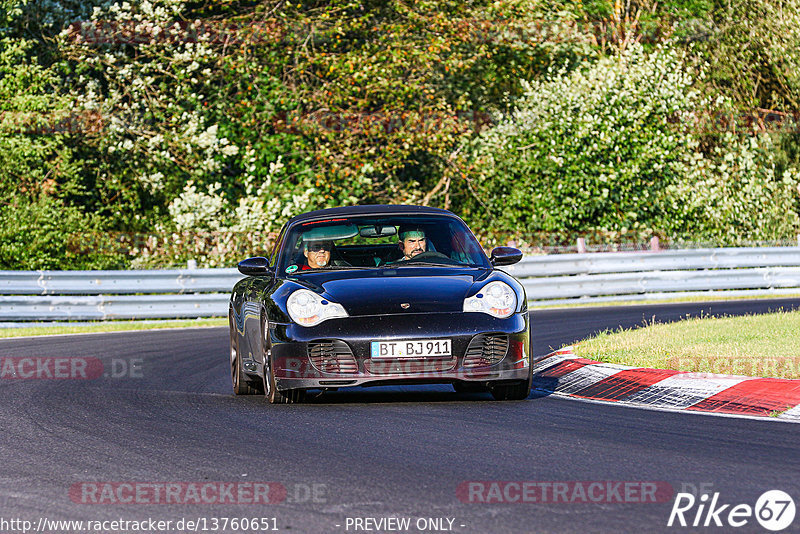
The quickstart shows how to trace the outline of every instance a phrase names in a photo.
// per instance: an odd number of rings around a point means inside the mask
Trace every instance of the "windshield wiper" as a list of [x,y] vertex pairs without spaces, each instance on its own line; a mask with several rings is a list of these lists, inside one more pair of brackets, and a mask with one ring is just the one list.
[[341,266],[334,266],[317,269],[321,271],[324,270],[328,271],[347,270],[355,269],[356,270],[371,269],[374,267],[362,266],[348,266],[343,265]]
[[353,266],[330,266],[328,267],[324,267],[312,269],[299,270],[289,274],[291,275],[300,275],[317,273],[322,272],[326,272],[344,270],[358,270],[371,269],[375,267]]

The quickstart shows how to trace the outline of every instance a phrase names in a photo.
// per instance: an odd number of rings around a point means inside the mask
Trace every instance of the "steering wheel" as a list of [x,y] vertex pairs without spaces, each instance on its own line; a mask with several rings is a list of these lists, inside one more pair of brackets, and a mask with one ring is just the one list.
[[456,264],[460,263],[452,259],[446,255],[436,251],[425,251],[412,257],[411,259],[404,261],[407,263],[418,261],[425,261],[433,259],[436,260],[446,260],[442,263],[451,264]]

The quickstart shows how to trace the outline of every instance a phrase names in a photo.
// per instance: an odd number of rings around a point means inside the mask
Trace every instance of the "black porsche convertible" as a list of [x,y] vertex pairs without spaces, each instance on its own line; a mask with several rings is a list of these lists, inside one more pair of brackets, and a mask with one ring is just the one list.
[[518,263],[523,253],[512,247],[496,247],[488,258],[465,222],[449,211],[429,207],[368,205],[318,210],[296,216],[285,224],[270,257],[251,257],[239,263],[239,271],[247,276],[234,286],[229,307],[231,377],[235,394],[265,394],[271,403],[297,403],[305,399],[306,392],[360,386],[443,383],[452,385],[456,392],[489,392],[496,400],[521,400],[528,397],[531,386],[530,336],[525,291],[519,281],[496,267]]

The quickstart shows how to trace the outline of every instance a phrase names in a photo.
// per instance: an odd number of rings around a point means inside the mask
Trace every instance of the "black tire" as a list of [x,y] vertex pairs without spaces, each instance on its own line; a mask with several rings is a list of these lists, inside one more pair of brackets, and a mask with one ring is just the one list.
[[[525,400],[530,394],[533,382],[533,363],[530,358],[529,361],[528,379],[515,383],[496,384],[496,385],[490,383],[489,390],[495,400],[501,401],[514,400]],[[529,338],[532,347],[532,332]]]
[[271,351],[266,334],[266,322],[262,315],[262,336],[264,351],[264,361],[262,377],[263,393],[270,404],[295,404],[303,402],[306,391],[302,389],[295,389],[280,391],[276,388],[274,375],[272,371],[271,356]]
[[[294,389],[279,391],[276,386],[274,376],[271,369],[271,363],[266,363],[263,378],[264,394],[270,404],[295,404],[302,403],[305,398],[306,391],[302,389]],[[270,358],[269,353],[264,361],[269,362]]]
[[488,386],[482,382],[454,382],[452,385],[455,392],[460,393],[484,393],[489,390]]
[[231,375],[233,391],[235,395],[253,395],[261,393],[260,388],[249,382],[241,367],[241,360],[238,349],[235,332],[231,323],[230,330],[230,359]]
[[489,390],[495,400],[501,401],[518,400],[524,400],[530,395],[533,379],[532,365],[529,365],[528,379],[514,383],[489,384]]

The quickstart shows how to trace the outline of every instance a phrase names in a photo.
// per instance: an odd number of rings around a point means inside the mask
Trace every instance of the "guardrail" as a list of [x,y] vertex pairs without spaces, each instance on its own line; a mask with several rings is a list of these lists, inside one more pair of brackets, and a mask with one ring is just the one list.
[[89,271],[0,271],[0,321],[44,321],[173,318],[189,318],[223,316],[227,314],[230,291],[235,283],[243,277],[235,268],[217,269]]
[[243,277],[236,268],[220,269],[140,270],[96,271],[0,271],[0,295],[53,295],[96,294],[174,293],[179,294],[221,291],[228,292],[236,282]]
[[[768,248],[736,248],[571,254],[524,257],[521,262],[503,269],[520,279],[526,289],[530,306],[588,302],[652,300],[689,296],[723,296],[800,294],[800,247],[772,247]],[[0,321],[100,320],[142,318],[187,318],[225,316],[231,287],[243,276],[235,268],[132,271],[0,271]]]
[[766,248],[731,248],[629,252],[570,254],[526,257],[519,263],[507,268],[507,272],[519,278],[525,287],[530,306],[586,302],[653,300],[692,296],[706,296],[780,295],[800,292],[800,247],[770,247]]

